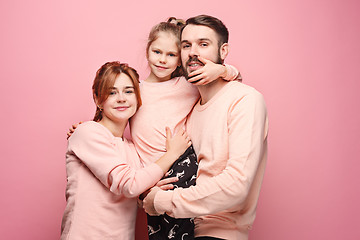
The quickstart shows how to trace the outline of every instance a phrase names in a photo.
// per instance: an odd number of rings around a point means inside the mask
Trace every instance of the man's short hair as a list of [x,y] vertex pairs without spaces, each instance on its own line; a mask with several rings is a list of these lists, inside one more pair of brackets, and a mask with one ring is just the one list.
[[229,33],[227,28],[223,23],[222,21],[217,18],[207,15],[199,15],[194,17],[187,19],[186,24],[185,26],[190,24],[195,25],[199,25],[206,26],[212,29],[217,33],[218,37],[218,41],[219,49],[224,43],[228,43]]

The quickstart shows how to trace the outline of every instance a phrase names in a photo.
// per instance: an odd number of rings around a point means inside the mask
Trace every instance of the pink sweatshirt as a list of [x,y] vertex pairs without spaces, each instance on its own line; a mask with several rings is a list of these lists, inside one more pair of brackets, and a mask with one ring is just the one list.
[[104,126],[94,121],[89,121],[78,126],[76,130],[69,139],[66,157],[67,183],[66,193],[67,203],[62,222],[62,228],[61,239],[91,240],[106,239],[128,240],[135,238],[135,223],[137,208],[137,196],[147,189],[155,184],[164,175],[161,169],[156,163],[150,164],[145,168],[142,168],[139,158],[132,143],[124,139],[116,137]]
[[254,220],[256,207],[266,163],[268,123],[266,107],[262,95],[253,88],[238,82],[229,82],[213,97],[205,104],[201,106],[198,102],[189,118],[187,125],[187,130],[190,135],[199,160],[199,167],[196,185],[186,189],[176,189],[172,191],[160,191],[155,195],[154,205],[157,212],[161,214],[165,212],[176,218],[196,217],[195,222],[195,236],[209,236],[232,240],[247,239],[249,230]]
[[185,123],[188,115],[199,98],[199,94],[197,88],[185,80],[185,77],[177,77],[167,81],[157,83],[142,81],[140,85],[142,105],[135,115],[131,119],[130,123],[131,135],[137,151],[140,157],[145,164],[149,164],[155,161],[166,152],[166,134],[165,127],[168,126],[171,130],[173,132],[185,127]]
[[[162,156],[166,150],[165,146],[166,136],[165,127],[169,127],[173,133],[184,127],[188,114],[190,113],[200,96],[197,87],[188,82],[184,77],[177,77],[168,81],[156,83],[142,81],[140,85],[142,102],[142,105],[130,122],[132,138],[141,159],[147,164],[154,162]],[[241,76],[236,68],[230,65],[225,65],[227,70],[227,74],[225,78],[229,80],[241,79]]]

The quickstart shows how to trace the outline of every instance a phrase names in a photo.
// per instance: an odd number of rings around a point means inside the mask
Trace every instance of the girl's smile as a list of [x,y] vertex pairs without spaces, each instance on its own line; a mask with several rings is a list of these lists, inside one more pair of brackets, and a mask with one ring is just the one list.
[[177,37],[172,34],[165,32],[159,32],[158,37],[156,40],[152,42],[149,48],[147,56],[148,60],[149,68],[150,66],[151,71],[150,75],[147,81],[157,82],[166,81],[171,79],[171,75],[176,69],[180,65],[179,50],[177,43],[178,40]]

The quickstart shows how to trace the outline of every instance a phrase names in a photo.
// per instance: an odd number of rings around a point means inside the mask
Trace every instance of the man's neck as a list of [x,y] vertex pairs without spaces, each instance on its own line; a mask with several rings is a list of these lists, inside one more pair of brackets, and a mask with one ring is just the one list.
[[221,78],[215,80],[210,83],[205,85],[201,85],[197,86],[200,93],[201,98],[200,103],[202,105],[206,104],[209,100],[217,94],[227,83],[226,81]]

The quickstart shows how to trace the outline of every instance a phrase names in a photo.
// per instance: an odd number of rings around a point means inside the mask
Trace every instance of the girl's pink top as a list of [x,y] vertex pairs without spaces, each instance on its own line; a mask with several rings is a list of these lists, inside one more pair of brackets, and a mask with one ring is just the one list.
[[149,164],[155,161],[166,152],[166,134],[165,127],[169,127],[173,133],[182,128],[185,128],[185,123],[188,115],[199,98],[199,94],[197,88],[190,83],[183,77],[177,77],[167,81],[157,83],[142,81],[140,85],[141,95],[143,104],[137,112],[131,119],[130,124],[132,138],[140,157],[145,164]]
[[[169,127],[173,133],[185,127],[186,120],[200,96],[197,87],[188,82],[184,77],[176,77],[167,81],[157,83],[142,81],[140,85],[142,102],[142,105],[130,122],[131,126],[131,134],[140,158],[146,164],[152,163],[161,157],[166,152],[166,134],[165,127]],[[224,79],[231,81],[234,80],[241,80],[241,76],[239,72],[234,66],[225,64],[227,73]]]
[[125,240],[134,239],[135,235],[135,223],[137,207],[137,196],[147,189],[152,186],[163,176],[163,172],[157,164],[150,164],[145,168],[142,167],[138,156],[132,143],[128,140],[116,137],[104,126],[94,121],[89,121],[78,126],[76,130],[69,139],[66,155],[67,184],[66,193],[67,203],[62,222],[61,239],[84,239],[89,240],[94,239],[123,239]]

